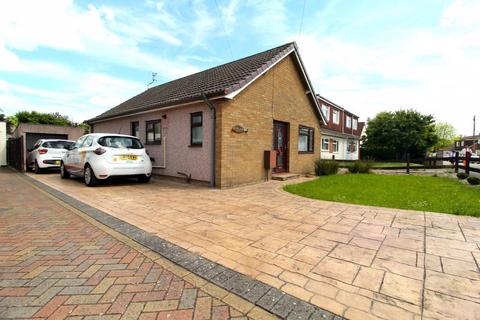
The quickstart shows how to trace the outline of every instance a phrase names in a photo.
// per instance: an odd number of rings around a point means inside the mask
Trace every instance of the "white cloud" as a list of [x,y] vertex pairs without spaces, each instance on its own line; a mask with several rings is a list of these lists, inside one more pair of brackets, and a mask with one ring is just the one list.
[[[479,89],[480,61],[478,57],[480,50],[480,23],[480,15],[470,16],[470,10],[474,11],[479,2],[473,3],[466,10],[466,1],[458,0],[446,9],[437,28],[425,28],[392,30],[387,38],[380,38],[367,44],[337,37],[326,37],[321,34],[312,32],[305,34],[299,42],[300,50],[309,74],[313,81],[317,92],[338,103],[365,119],[383,110],[396,110],[402,108],[414,108],[424,113],[431,113],[440,121],[446,121],[454,124],[456,128],[470,134],[471,119],[478,110],[476,102]],[[458,20],[468,23],[471,28],[458,28]],[[447,16],[449,23],[445,23]]]
[[442,20],[442,24],[448,26],[456,25],[457,26],[467,26],[480,23],[479,14],[480,16],[480,2],[477,0],[456,0],[446,8],[446,9],[443,13]]
[[[103,6],[98,8],[90,4],[86,9],[78,8],[72,0],[32,1],[19,0],[14,2],[0,2],[0,56],[11,63],[0,62],[1,69],[19,69],[18,57],[11,50],[26,51],[32,51],[44,47],[60,50],[78,52],[85,55],[102,59],[107,62],[139,69],[157,72],[165,78],[170,79],[197,70],[195,67],[176,58],[166,58],[156,53],[151,53],[140,49],[140,43],[160,39],[169,44],[179,45],[181,42],[174,34],[162,29],[155,21],[151,22],[147,19],[143,21],[119,9],[117,13],[114,9]],[[208,22],[204,21],[198,26],[204,29]],[[116,14],[121,15],[121,22],[116,21]],[[166,13],[162,13],[165,21]]]
[[22,69],[21,63],[20,60],[16,54],[5,47],[2,39],[0,37],[0,70],[9,71],[17,71]]
[[57,90],[32,88],[27,86],[0,81],[0,104],[7,114],[12,114],[20,110],[36,110],[46,112],[58,112],[71,116],[75,121],[79,122],[97,115],[135,95],[146,89],[146,85],[131,81],[112,77],[108,75],[99,73],[87,73],[83,75],[76,74],[76,79],[78,82],[66,84],[65,87],[59,88]]

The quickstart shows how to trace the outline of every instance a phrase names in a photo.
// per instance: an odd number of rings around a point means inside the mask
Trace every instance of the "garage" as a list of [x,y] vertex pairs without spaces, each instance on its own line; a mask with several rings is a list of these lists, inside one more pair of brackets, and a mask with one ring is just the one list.
[[7,157],[8,165],[22,171],[26,170],[26,158],[28,154],[28,150],[34,146],[35,142],[41,139],[49,139],[76,140],[80,137],[85,134],[84,130],[78,127],[53,125],[21,123],[14,131],[11,138],[7,141]]

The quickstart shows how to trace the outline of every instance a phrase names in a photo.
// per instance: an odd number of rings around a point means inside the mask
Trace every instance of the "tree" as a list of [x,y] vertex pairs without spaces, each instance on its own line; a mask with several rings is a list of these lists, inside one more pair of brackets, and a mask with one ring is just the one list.
[[410,153],[412,157],[424,156],[428,149],[437,143],[438,138],[435,132],[435,122],[433,116],[429,115],[425,115],[413,110],[401,110],[394,112],[382,112],[376,115],[375,118],[369,120],[366,131],[366,135],[363,139],[363,152],[364,156],[371,157],[381,160],[397,159],[405,159],[407,153]]
[[0,121],[5,121],[6,120],[5,115],[3,112],[3,109],[0,108]]
[[34,111],[18,111],[15,115],[19,123],[24,123],[45,124],[49,124],[65,126],[70,126],[74,124],[68,116],[64,116],[57,112],[53,113],[41,113]]
[[438,140],[434,147],[435,150],[448,147],[453,144],[456,138],[456,132],[455,128],[451,124],[444,122],[440,123],[436,123],[435,128],[435,133],[437,136]]

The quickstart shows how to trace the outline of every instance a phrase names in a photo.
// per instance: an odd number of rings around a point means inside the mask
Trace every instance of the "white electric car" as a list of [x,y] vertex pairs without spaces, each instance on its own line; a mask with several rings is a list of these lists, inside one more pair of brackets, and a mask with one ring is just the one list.
[[95,133],[85,135],[78,139],[75,144],[63,155],[60,167],[60,173],[62,178],[66,179],[72,175],[84,178],[86,186],[94,186],[98,184],[99,180],[103,180],[113,177],[132,177],[136,178],[141,182],[148,183],[151,177],[152,167],[150,159],[143,145],[138,138],[132,136],[116,134],[106,134]]
[[69,146],[74,145],[75,141],[52,139],[41,139],[36,142],[32,148],[28,150],[27,161],[26,165],[28,171],[33,170],[38,174],[42,169],[53,168],[59,168],[61,163],[62,157],[67,151],[65,148]]

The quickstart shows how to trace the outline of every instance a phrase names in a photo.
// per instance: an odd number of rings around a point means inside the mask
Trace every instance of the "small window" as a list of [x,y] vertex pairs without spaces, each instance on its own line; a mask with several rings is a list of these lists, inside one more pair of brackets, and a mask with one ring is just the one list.
[[358,128],[358,120],[354,118],[353,121],[353,130],[357,130]]
[[146,121],[146,144],[160,144],[162,136],[161,135],[161,120],[154,120],[152,121]]
[[346,116],[346,126],[347,128],[351,128],[352,124],[352,118],[350,116]]
[[191,113],[191,138],[190,145],[193,146],[202,146],[203,142],[203,113],[201,112]]
[[137,121],[133,121],[135,122],[131,122],[131,136],[135,136],[135,137],[139,138],[139,122]]
[[325,118],[327,123],[329,122],[330,116],[330,108],[326,105],[322,105],[322,112]]
[[357,151],[357,143],[354,141],[349,141],[348,150],[348,152],[353,153]]
[[336,153],[339,151],[339,144],[338,140],[333,140],[332,143],[333,152]]
[[298,151],[301,153],[313,153],[314,151],[314,128],[307,127],[303,126],[299,126],[299,130]]
[[340,112],[338,110],[334,110],[333,113],[333,122],[334,124],[338,124],[340,123],[339,119],[340,121]]
[[323,138],[322,141],[322,151],[328,151],[329,149],[329,138]]

